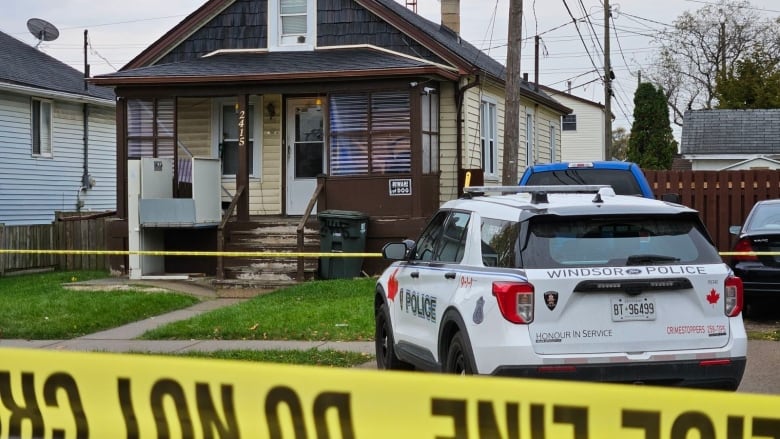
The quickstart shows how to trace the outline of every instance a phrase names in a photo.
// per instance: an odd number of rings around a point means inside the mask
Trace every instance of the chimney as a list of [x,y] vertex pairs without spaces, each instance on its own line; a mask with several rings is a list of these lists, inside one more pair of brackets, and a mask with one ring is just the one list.
[[460,0],[441,0],[441,19],[442,25],[446,26],[457,34],[460,34]]

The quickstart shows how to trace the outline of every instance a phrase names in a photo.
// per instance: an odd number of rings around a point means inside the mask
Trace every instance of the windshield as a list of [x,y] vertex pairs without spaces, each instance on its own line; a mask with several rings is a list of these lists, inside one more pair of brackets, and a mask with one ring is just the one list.
[[696,221],[689,217],[669,216],[650,217],[642,216],[587,218],[567,218],[552,216],[538,216],[531,220],[526,244],[522,251],[523,265],[528,268],[591,266],[669,265],[688,264],[705,264],[720,263],[721,259],[716,250],[699,228]]
[[537,172],[530,175],[525,185],[611,185],[616,194],[623,195],[642,195],[641,189],[631,172],[627,170],[609,169],[579,168],[571,168],[566,170]]

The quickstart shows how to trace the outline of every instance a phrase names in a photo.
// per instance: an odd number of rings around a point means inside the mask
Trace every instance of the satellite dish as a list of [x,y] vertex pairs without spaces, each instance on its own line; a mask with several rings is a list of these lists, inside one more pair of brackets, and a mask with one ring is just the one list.
[[32,18],[27,21],[27,28],[39,41],[36,47],[43,41],[51,41],[56,40],[59,36],[59,31],[54,25],[42,19],[36,18]]

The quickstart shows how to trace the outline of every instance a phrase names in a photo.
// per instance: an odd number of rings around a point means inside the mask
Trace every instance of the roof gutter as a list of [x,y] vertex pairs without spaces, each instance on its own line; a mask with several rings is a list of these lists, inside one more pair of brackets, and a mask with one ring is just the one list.
[[100,98],[76,94],[72,93],[60,92],[33,87],[4,83],[0,83],[0,91],[32,95],[39,97],[63,100],[80,103],[87,103],[91,104],[115,107],[116,104],[114,100]]

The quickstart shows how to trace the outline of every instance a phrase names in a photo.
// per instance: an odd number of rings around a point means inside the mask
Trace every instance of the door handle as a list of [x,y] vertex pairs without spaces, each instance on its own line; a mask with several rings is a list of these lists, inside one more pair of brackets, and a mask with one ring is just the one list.
[[410,277],[415,279],[419,278],[419,272],[415,271],[410,273]]
[[444,274],[444,277],[447,279],[455,279],[456,277],[456,273],[454,272],[448,272]]

